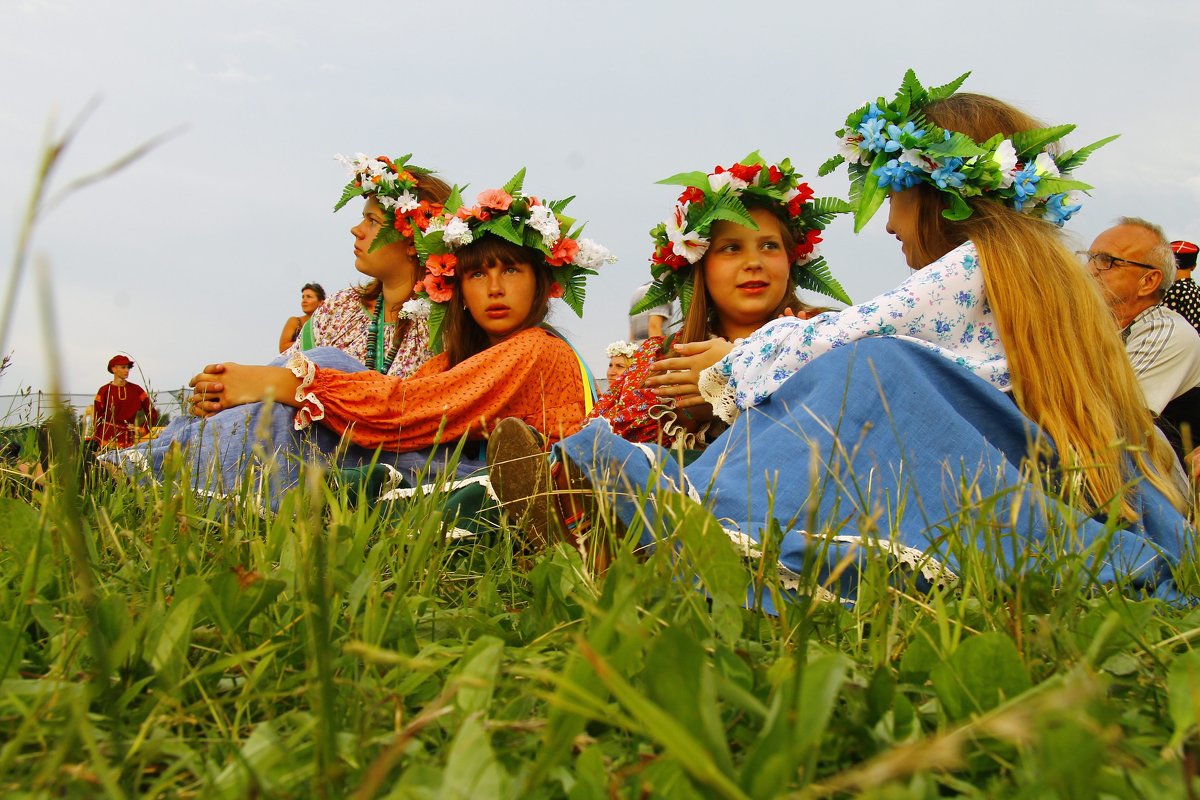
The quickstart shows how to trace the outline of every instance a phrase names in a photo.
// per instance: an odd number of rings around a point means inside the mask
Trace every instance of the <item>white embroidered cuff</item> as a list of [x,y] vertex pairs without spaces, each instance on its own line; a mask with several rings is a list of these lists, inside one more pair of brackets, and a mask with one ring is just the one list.
[[296,390],[295,399],[300,405],[295,417],[294,426],[296,430],[302,430],[308,427],[313,422],[323,419],[325,414],[323,405],[316,395],[308,391],[315,378],[317,366],[298,350],[288,360],[285,365],[301,382]]
[[712,405],[715,416],[731,426],[740,412],[735,402],[735,392],[727,378],[717,371],[714,366],[700,372],[698,386],[701,396]]

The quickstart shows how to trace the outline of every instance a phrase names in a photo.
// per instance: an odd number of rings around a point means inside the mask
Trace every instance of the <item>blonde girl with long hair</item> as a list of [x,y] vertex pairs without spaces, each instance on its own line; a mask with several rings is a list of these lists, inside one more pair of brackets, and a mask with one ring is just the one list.
[[[1176,594],[1171,571],[1195,534],[1182,516],[1182,501],[1168,479],[1172,456],[1155,431],[1110,315],[1097,287],[1063,242],[1058,227],[1080,208],[1077,192],[1089,188],[1071,175],[1104,140],[1072,152],[1058,143],[1074,126],[1046,128],[1000,100],[956,92],[966,75],[945,86],[925,89],[910,70],[893,102],[868,103],[851,114],[841,132],[842,153],[822,167],[822,175],[848,160],[858,230],[887,202],[889,231],[897,237],[913,274],[897,288],[838,314],[770,322],[720,359],[691,344],[662,368],[692,372],[702,393],[732,427],[684,470],[646,448],[634,449],[595,425],[558,444],[555,455],[568,471],[614,493],[616,510],[623,522],[660,516],[652,501],[639,508],[627,490],[671,479],[668,485],[704,499],[737,543],[751,548],[777,523],[783,573],[799,573],[816,561],[820,578],[843,597],[855,597],[862,548],[882,548],[890,557],[915,566],[918,583],[949,581],[973,548],[984,549],[1002,574],[1021,572],[1054,548],[1093,553],[1092,577],[1169,598]],[[504,487],[500,497],[511,502],[521,489]]]

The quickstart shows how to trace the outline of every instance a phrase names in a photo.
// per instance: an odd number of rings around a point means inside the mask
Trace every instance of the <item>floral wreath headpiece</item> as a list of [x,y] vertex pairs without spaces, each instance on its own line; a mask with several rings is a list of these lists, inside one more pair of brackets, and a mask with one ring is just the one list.
[[632,342],[623,340],[619,340],[606,345],[605,352],[606,357],[611,358],[615,356],[621,356],[628,359],[633,358],[638,349],[638,345]]
[[1070,177],[1071,172],[1084,163],[1093,151],[1118,138],[1112,135],[1076,151],[1052,152],[1047,148],[1075,129],[1073,124],[1016,132],[1010,137],[998,134],[979,144],[965,134],[942,129],[926,120],[922,110],[930,103],[951,97],[971,73],[967,72],[946,85],[925,89],[910,68],[894,100],[887,104],[881,97],[850,114],[838,134],[841,152],[824,163],[817,173],[824,177],[844,161],[848,162],[851,182],[850,199],[855,205],[855,231],[859,232],[885,200],[889,189],[902,191],[923,182],[937,189],[949,204],[942,214],[947,220],[964,220],[973,213],[966,198],[986,195],[1013,208],[1062,226],[1081,207],[1080,194],[1093,187]]
[[797,244],[791,254],[791,279],[796,286],[824,294],[847,304],[851,301],[818,251],[822,231],[837,214],[852,211],[850,204],[836,198],[814,198],[813,191],[786,159],[777,164],[769,164],[755,151],[728,168],[717,166],[711,174],[699,171],[683,173],[658,181],[659,184],[684,186],[668,218],[649,232],[655,244],[650,266],[654,280],[643,299],[631,309],[631,315],[679,299],[685,317],[694,292],[694,265],[707,253],[711,225],[718,220],[728,220],[755,230],[759,228],[742,201],[749,197],[779,208]]
[[443,349],[441,332],[447,302],[451,299],[457,261],[454,252],[488,234],[542,253],[553,280],[551,297],[560,298],[581,317],[585,298],[585,282],[602,264],[615,262],[616,258],[609,250],[592,240],[579,238],[584,225],[575,226],[575,220],[562,213],[573,197],[555,201],[544,200],[522,193],[525,171],[524,167],[502,188],[479,192],[474,206],[465,207],[458,186],[451,194],[442,213],[414,234],[414,243],[426,271],[413,290],[428,309],[431,347],[437,353]]
[[385,216],[386,225],[382,225],[369,247],[368,252],[374,252],[385,245],[413,237],[413,231],[427,228],[431,219],[442,212],[441,205],[418,199],[417,188],[420,176],[433,174],[433,171],[410,163],[411,153],[395,159],[382,156],[372,158],[358,152],[353,159],[340,154],[334,157],[346,167],[351,177],[334,208],[335,213],[353,198],[375,196]]

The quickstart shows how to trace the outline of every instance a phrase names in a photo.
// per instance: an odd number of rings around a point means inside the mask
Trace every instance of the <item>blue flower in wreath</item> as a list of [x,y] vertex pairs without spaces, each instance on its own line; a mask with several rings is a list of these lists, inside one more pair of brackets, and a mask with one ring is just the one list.
[[1045,219],[1060,227],[1075,213],[1083,207],[1081,203],[1067,205],[1069,196],[1065,193],[1056,193],[1048,197],[1045,208]]
[[959,170],[963,163],[963,158],[949,157],[940,166],[931,173],[931,178],[941,189],[954,188],[961,188],[967,176]]
[[909,163],[896,159],[892,159],[874,172],[879,179],[879,188],[884,189],[890,188],[895,191],[902,191],[910,188],[920,183],[923,174],[921,170]]
[[1031,162],[1023,167],[1019,172],[1015,174],[1012,189],[1014,193],[1013,208],[1019,211],[1029,199],[1037,193],[1036,184],[1040,181],[1040,177],[1037,173],[1034,164]]
[[924,130],[916,130],[914,122],[909,121],[902,127],[892,124],[887,125],[886,130],[887,141],[883,149],[887,152],[895,152],[903,148],[915,146],[924,134]]
[[866,120],[858,126],[858,132],[864,137],[859,148],[869,151],[876,152],[884,148],[887,141],[883,132],[886,122],[882,117],[869,120]]

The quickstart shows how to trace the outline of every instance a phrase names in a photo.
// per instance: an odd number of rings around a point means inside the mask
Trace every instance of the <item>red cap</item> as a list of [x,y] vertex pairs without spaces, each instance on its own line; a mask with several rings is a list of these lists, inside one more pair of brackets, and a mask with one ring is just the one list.
[[1191,242],[1180,240],[1170,242],[1170,247],[1174,253],[1178,269],[1185,270],[1190,270],[1195,268],[1197,261],[1198,246]]
[[112,357],[109,361],[107,367],[108,371],[112,374],[115,366],[127,366],[131,367],[135,364],[130,358],[123,354],[119,354]]

